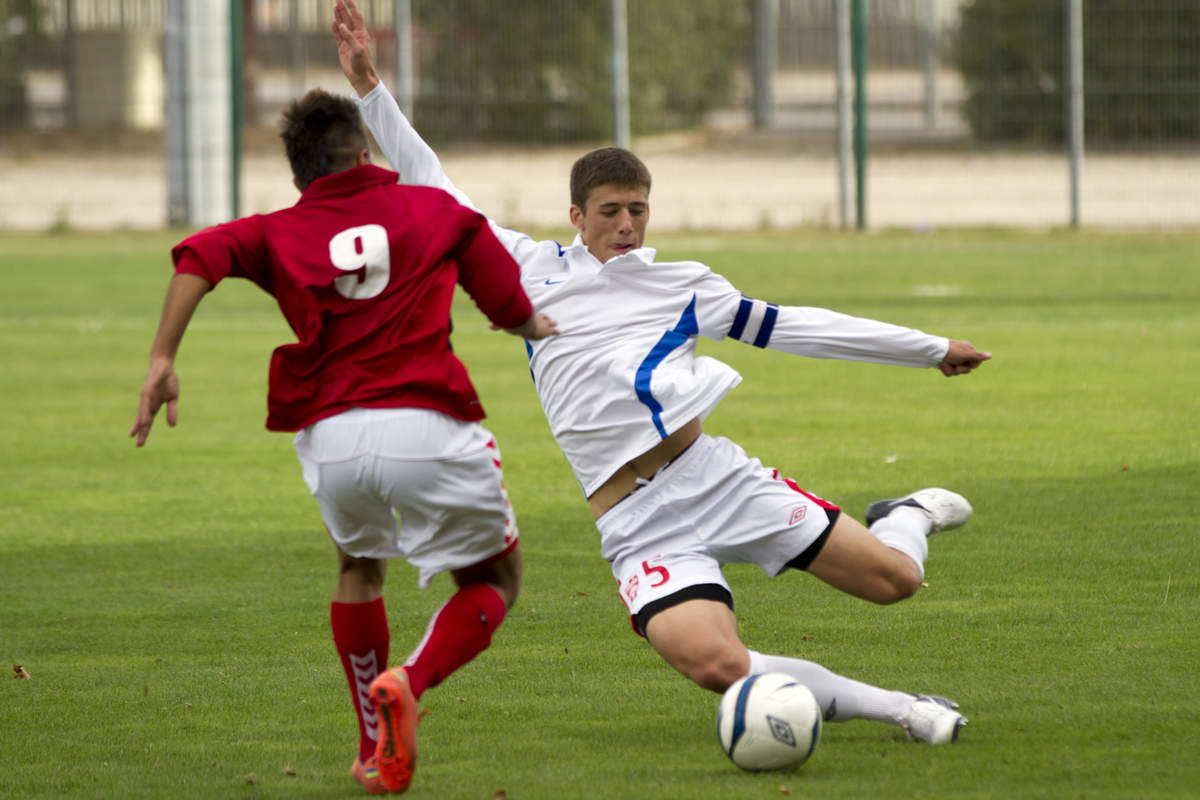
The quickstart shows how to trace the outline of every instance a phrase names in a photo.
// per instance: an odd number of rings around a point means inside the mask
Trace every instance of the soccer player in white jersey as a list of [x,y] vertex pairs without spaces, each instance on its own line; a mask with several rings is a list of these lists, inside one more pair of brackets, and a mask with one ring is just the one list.
[[[601,554],[610,564],[635,628],[669,664],[700,686],[720,693],[746,674],[773,671],[789,673],[812,690],[829,720],[869,719],[899,725],[914,739],[937,744],[953,742],[966,719],[944,698],[885,690],[835,674],[812,661],[751,651],[738,638],[731,591],[720,569],[727,562],[755,563],[772,577],[792,568],[804,570],[837,588],[874,603],[889,604],[914,595],[922,580],[928,535],[966,523],[972,507],[958,494],[933,487],[868,508],[867,527],[746,455],[734,442],[702,433],[702,420],[741,377],[724,363],[694,354],[698,334],[803,355],[938,369],[947,376],[967,374],[992,356],[968,343],[818,308],[780,306],[743,296],[725,279],[699,262],[660,263],[643,243],[650,212],[650,174],[632,152],[604,147],[580,158],[572,170],[570,218],[579,233],[568,248],[493,225],[498,238],[520,265],[523,285],[537,311],[568,321],[558,336],[527,344],[531,370],[551,430],[578,479],[601,532]],[[413,129],[372,69],[367,28],[352,0],[337,0],[332,27],[342,64],[371,132],[403,181],[441,187],[469,206],[470,200],[449,181],[435,154]]]

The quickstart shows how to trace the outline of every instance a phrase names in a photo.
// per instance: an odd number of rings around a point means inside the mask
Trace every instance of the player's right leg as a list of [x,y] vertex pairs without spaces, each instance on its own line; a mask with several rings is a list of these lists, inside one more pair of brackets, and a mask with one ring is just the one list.
[[437,685],[486,649],[519,590],[521,571],[520,549],[514,545],[499,555],[470,566],[452,570],[452,574],[460,589],[431,617],[424,636],[404,665],[382,673],[370,687],[370,694],[378,709],[379,739],[374,758],[382,784],[390,791],[404,791],[410,785],[417,760],[418,700],[427,688]]
[[469,567],[453,570],[452,574],[459,588],[431,618],[423,638],[404,663],[413,695],[419,699],[426,689],[438,685],[488,647],[494,633],[504,619],[519,590],[521,570],[521,552],[515,545],[499,556]]
[[918,589],[923,573],[923,556],[919,563],[915,556],[884,544],[855,519],[842,512],[837,518],[822,548],[805,570],[830,585],[856,597],[880,604],[890,604],[912,596]]
[[515,516],[503,485],[499,450],[490,434],[479,425],[437,418],[424,420],[438,441],[458,437],[458,445],[443,457],[428,460],[380,459],[379,474],[386,498],[400,517],[399,543],[408,561],[419,569],[421,586],[426,586],[437,573],[449,572],[459,588],[430,618],[425,633],[402,667],[386,671],[371,688],[380,714],[380,739],[375,758],[383,781],[390,791],[403,791],[410,783],[417,758],[417,702],[427,689],[438,685],[484,651],[520,591],[521,559]]
[[944,489],[930,488],[893,500],[878,501],[868,508],[867,515],[870,531],[843,513],[837,521],[826,543],[807,569],[811,574],[852,595],[881,604],[886,604],[907,598],[916,592],[924,573],[924,563],[928,553],[928,537],[940,531],[959,527],[970,519],[972,508],[964,497]]

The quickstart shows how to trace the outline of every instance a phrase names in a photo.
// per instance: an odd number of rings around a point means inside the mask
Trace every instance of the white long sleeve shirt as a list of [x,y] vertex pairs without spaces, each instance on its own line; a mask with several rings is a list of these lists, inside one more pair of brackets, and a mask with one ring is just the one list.
[[[535,309],[559,321],[559,335],[527,343],[531,371],[550,429],[588,497],[622,466],[694,418],[706,416],[742,378],[733,368],[711,357],[695,355],[698,335],[719,341],[727,336],[749,344],[816,358],[833,358],[915,367],[935,366],[945,357],[949,340],[911,329],[813,307],[781,306],[743,296],[728,280],[696,261],[656,262],[654,249],[646,247],[600,262],[577,235],[567,248],[554,241],[539,241],[491,222],[495,234],[521,267],[521,282]],[[372,135],[404,182],[439,187],[473,209],[471,202],[446,176],[436,155],[404,117],[391,94],[380,84],[358,102]]]

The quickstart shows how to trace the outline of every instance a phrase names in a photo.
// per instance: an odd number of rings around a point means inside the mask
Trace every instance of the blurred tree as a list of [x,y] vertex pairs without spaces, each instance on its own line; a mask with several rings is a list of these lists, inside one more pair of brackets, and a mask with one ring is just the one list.
[[29,123],[30,110],[26,87],[28,67],[27,59],[35,52],[34,40],[39,34],[37,22],[38,9],[36,0],[0,0],[0,129],[14,129],[26,127]]
[[[1197,141],[1200,134],[1200,4],[1192,0],[1086,0],[1084,24],[1084,58],[1085,128],[1088,144],[1108,144],[1147,141]],[[986,141],[1022,141],[1046,144],[1063,142],[1065,133],[1065,4],[1056,0],[969,0],[962,8],[961,24],[951,48],[952,60],[963,75],[966,92],[964,114],[975,136]]]
[[[419,0],[414,3],[414,18],[419,21],[417,109],[422,131],[434,141],[488,138],[512,141],[596,140],[611,136],[612,116],[609,3],[574,4],[567,12],[540,0],[510,0],[501,4],[488,0]],[[748,46],[749,10],[745,0],[658,0],[629,4],[631,118],[636,134],[694,125],[709,110],[729,101],[737,68],[744,66]]]

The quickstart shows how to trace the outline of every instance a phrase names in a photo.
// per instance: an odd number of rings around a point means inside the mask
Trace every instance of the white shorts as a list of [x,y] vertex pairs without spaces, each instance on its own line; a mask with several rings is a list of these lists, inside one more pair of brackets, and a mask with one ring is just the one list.
[[518,536],[514,514],[502,481],[500,453],[491,434],[478,423],[463,422],[433,410],[413,408],[381,409],[356,408],[313,424],[297,434],[294,442],[306,483],[318,502],[325,524],[338,547],[349,556],[381,559],[402,557],[419,569],[419,585],[427,587],[437,573],[475,565],[515,548]]
[[732,441],[702,434],[688,449],[654,477],[651,482],[620,501],[597,520],[603,557],[610,563],[623,600],[633,618],[648,605],[683,591],[705,584],[720,586],[732,597],[720,567],[727,563],[754,563],[773,578],[791,566],[804,569],[817,554],[839,512],[838,507],[808,493],[755,458],[750,458]]

